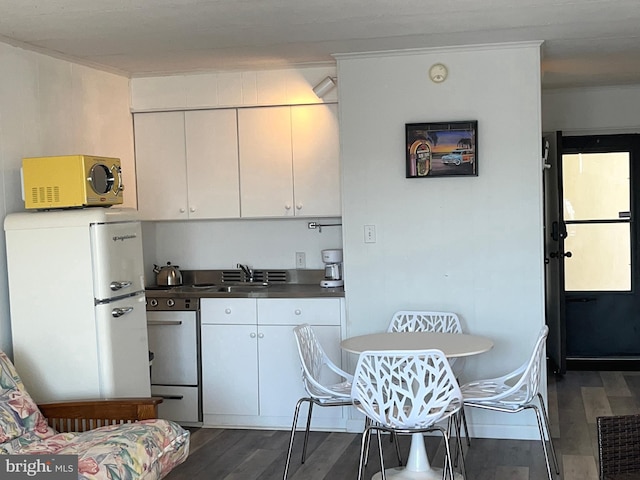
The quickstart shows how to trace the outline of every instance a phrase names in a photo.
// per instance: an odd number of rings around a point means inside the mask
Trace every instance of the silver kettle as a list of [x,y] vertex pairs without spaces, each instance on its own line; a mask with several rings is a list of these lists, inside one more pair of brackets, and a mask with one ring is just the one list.
[[167,265],[161,267],[154,264],[154,268],[153,270],[156,274],[156,282],[157,286],[178,286],[182,285],[182,274],[180,271],[178,266],[173,265],[169,262],[167,262]]

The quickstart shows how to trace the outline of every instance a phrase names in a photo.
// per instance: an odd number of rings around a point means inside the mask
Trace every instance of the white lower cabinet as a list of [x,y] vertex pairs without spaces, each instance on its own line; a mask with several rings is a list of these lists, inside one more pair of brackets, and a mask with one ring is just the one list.
[[203,413],[217,415],[258,415],[258,392],[256,387],[258,383],[258,374],[256,329],[254,325],[216,325],[202,324],[202,333]]
[[[341,364],[340,338],[343,306],[341,298],[316,299],[221,299],[201,299],[203,406],[205,426],[234,426],[284,428],[290,427],[295,405],[299,398],[306,395],[302,384],[300,364],[293,329],[296,324],[309,323],[328,354],[337,365]],[[341,408],[315,408],[313,416],[313,426],[321,428],[344,428],[345,420]]]

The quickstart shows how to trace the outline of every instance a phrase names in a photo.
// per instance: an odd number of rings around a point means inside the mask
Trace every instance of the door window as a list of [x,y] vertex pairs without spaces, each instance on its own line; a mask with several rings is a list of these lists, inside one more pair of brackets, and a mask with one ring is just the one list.
[[609,152],[607,153],[588,153],[566,154],[562,156],[563,211],[567,234],[564,241],[565,259],[565,291],[631,291],[630,166],[630,152]]

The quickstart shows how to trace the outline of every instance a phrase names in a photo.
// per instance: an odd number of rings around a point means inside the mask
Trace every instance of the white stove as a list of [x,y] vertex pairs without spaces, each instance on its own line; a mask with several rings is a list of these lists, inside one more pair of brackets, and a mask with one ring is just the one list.
[[159,417],[171,420],[185,426],[199,426],[202,421],[200,339],[199,297],[173,297],[170,289],[157,290],[146,288],[147,310],[147,323],[149,348],[153,355],[151,370],[151,395],[164,398],[159,407]]

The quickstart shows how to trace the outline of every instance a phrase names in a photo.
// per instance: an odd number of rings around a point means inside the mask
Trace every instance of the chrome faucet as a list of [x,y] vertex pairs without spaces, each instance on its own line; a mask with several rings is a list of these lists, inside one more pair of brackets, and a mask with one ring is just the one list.
[[254,280],[254,274],[253,269],[252,269],[247,265],[242,264],[238,263],[237,268],[241,269],[244,274],[245,280],[243,281],[248,282],[253,282]]

